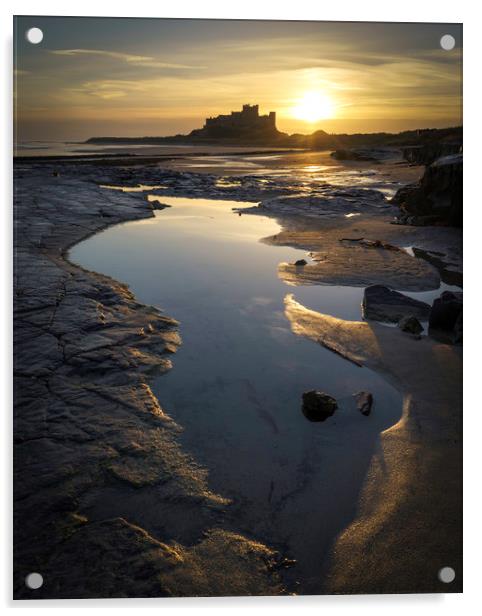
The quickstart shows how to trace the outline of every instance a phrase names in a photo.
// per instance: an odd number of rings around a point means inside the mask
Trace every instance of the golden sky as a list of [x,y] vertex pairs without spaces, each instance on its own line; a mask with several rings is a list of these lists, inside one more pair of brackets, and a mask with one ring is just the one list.
[[[277,111],[277,127],[283,131],[309,133],[321,128],[329,132],[396,132],[409,128],[461,125],[461,92],[462,30],[460,25],[315,22],[285,22],[100,18],[74,18],[18,17],[15,23],[15,102],[18,139],[81,139],[102,135],[129,136],[185,133],[202,125],[205,117],[239,109],[243,103],[259,104],[261,113]],[[44,31],[44,40],[38,45],[32,45],[25,40],[24,32],[35,25]],[[451,51],[441,50],[439,38],[447,32],[456,38],[456,47]]]

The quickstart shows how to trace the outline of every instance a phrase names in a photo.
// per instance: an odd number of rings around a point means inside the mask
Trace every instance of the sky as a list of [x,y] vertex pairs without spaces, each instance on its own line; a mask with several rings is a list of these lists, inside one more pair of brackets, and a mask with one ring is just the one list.
[[[207,117],[240,109],[243,103],[260,104],[260,113],[277,112],[277,129],[290,133],[310,133],[321,128],[331,133],[392,132],[414,128],[453,126],[462,124],[462,27],[457,24],[422,24],[252,21],[111,18],[22,17],[15,18],[14,53],[14,101],[16,133],[18,141],[41,140],[87,139],[92,136],[118,136],[173,135],[201,127]],[[25,32],[32,27],[40,27],[45,35],[40,45],[33,45],[26,40]],[[443,34],[453,35],[457,44],[452,51],[444,51],[438,42]]]

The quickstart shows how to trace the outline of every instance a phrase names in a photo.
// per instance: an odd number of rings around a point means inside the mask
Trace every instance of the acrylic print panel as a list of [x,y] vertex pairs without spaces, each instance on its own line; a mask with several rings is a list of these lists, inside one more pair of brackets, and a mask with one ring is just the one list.
[[421,24],[19,17],[15,18],[15,207],[14,595],[16,599],[63,598],[458,592],[462,589],[461,516],[462,228],[461,24]]

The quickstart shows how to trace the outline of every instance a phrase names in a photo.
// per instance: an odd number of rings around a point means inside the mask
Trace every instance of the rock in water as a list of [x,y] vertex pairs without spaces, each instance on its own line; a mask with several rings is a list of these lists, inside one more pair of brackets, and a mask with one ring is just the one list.
[[459,342],[462,338],[462,322],[463,296],[462,292],[456,292],[444,291],[439,298],[434,301],[429,318],[429,330],[432,330],[449,333],[455,342]]
[[423,331],[423,327],[420,322],[414,315],[409,315],[402,318],[398,323],[398,327],[403,331],[411,334],[418,335]]
[[303,259],[301,259],[294,262],[295,267],[296,266],[303,266],[307,265],[307,261]]
[[399,292],[390,289],[382,285],[372,285],[365,289],[362,305],[364,318],[379,321],[397,323],[405,316],[413,316],[423,319],[427,319],[430,312],[430,305],[406,296]]
[[373,395],[369,392],[362,391],[355,394],[354,393],[354,397],[356,402],[357,408],[363,415],[368,416],[371,411],[373,403]]
[[338,407],[337,401],[329,395],[323,392],[315,390],[313,390],[302,393],[302,412],[308,420],[315,422],[325,421],[328,417],[332,416]]

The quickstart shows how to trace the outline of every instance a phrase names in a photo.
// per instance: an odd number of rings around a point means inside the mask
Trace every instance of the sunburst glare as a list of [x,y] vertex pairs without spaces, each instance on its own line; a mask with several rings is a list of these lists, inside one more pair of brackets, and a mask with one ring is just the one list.
[[313,91],[309,91],[304,93],[302,97],[297,101],[292,111],[292,116],[297,119],[310,123],[315,123],[324,119],[332,119],[335,115],[335,104],[332,98],[325,93]]

